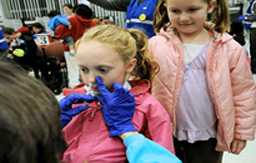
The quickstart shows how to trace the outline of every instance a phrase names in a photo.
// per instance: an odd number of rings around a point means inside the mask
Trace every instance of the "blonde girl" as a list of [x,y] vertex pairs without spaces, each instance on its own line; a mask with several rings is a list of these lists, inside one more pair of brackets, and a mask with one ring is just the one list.
[[[104,81],[109,90],[113,90],[112,83],[119,83],[129,90],[135,98],[136,106],[133,118],[133,123],[137,131],[143,133],[150,139],[160,144],[173,153],[174,149],[172,140],[170,120],[167,112],[154,97],[150,95],[150,84],[158,69],[158,64],[152,58],[148,50],[146,36],[141,32],[137,30],[128,30],[112,25],[100,25],[89,30],[84,34],[82,38],[78,41],[76,51],[76,59],[79,66],[82,80],[84,85],[95,85],[95,80],[97,76],[101,77]],[[84,163],[85,161],[97,163],[110,162],[117,162],[119,163],[126,162],[125,149],[121,139],[113,137],[113,133],[109,133],[102,116],[101,107],[97,101],[94,106],[84,111],[70,121],[63,130],[65,139],[68,143],[68,147],[63,156],[63,161],[71,163]],[[72,92],[85,93],[81,85]]]

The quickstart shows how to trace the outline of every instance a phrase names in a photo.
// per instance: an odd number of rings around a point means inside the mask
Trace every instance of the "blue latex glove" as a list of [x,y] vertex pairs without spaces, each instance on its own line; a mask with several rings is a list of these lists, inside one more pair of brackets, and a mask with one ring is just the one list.
[[86,102],[90,103],[91,102],[95,100],[95,97],[91,96],[92,95],[80,94],[72,94],[68,96],[67,96],[60,100],[59,105],[60,105],[61,113],[60,118],[62,127],[66,127],[64,126],[67,125],[72,118],[73,117],[77,115],[83,111],[89,108],[89,106],[85,104],[83,104],[74,108],[72,108],[72,104],[74,104]]
[[113,84],[113,92],[109,91],[104,84],[103,80],[99,77],[96,77],[97,91],[98,89],[99,94],[97,98],[100,102],[102,106],[102,111],[105,122],[108,127],[110,134],[110,136],[118,136],[124,133],[131,131],[136,131],[136,130],[131,121],[135,110],[135,100],[133,95],[120,84],[116,83]]

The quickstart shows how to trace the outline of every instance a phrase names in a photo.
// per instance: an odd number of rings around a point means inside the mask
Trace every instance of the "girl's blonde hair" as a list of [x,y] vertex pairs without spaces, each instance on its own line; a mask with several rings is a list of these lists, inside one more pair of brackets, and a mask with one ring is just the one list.
[[[228,10],[228,5],[227,0],[202,0],[205,2],[209,4],[212,2],[214,3],[216,7],[212,14],[209,15],[210,22],[214,24],[214,25],[213,29],[218,32],[223,33],[229,31],[230,26]],[[161,28],[170,23],[170,21],[168,17],[167,9],[165,5],[166,4],[166,0],[158,0],[158,2],[155,13],[154,20],[154,26],[155,32],[159,32]]]
[[142,79],[153,80],[151,79],[155,76],[159,69],[159,66],[152,56],[148,50],[148,43],[147,38],[144,33],[138,30],[134,29],[129,29],[129,30],[113,25],[99,25],[92,28],[85,32],[81,39],[76,42],[76,49],[80,43],[90,41],[97,41],[101,43],[105,44],[116,51],[121,57],[125,64],[133,58],[137,58],[137,63],[132,73],[131,74],[134,78],[139,80]]

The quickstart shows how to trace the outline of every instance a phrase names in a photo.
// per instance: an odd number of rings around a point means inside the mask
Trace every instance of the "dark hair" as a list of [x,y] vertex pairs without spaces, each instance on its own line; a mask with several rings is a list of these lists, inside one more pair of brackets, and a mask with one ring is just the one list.
[[73,10],[74,9],[72,5],[72,4],[67,3],[62,6],[64,7],[68,7],[68,8]]
[[21,18],[20,21],[21,19],[22,26],[27,26],[25,22],[26,20],[26,18]]
[[91,8],[86,5],[82,4],[79,4],[76,8],[75,13],[80,16],[86,19],[90,19],[93,18],[93,12]]
[[153,23],[155,32],[159,32],[161,28],[165,26],[166,24],[170,22],[168,15],[168,14],[165,4],[165,0],[158,0],[158,2],[155,10]]
[[7,34],[12,35],[15,31],[13,28],[9,27],[3,27],[3,30],[5,34]]
[[40,82],[24,73],[21,69],[14,65],[0,61],[0,66],[0,110],[0,162],[9,163],[58,163],[59,161],[58,155],[64,151],[64,141],[62,137],[61,128],[59,120],[59,105],[53,94]]
[[35,27],[40,29],[40,33],[41,33],[45,32],[45,28],[41,23],[35,22],[37,23],[32,24],[32,27]]
[[46,15],[51,18],[57,15],[60,15],[60,12],[56,10],[52,10]]

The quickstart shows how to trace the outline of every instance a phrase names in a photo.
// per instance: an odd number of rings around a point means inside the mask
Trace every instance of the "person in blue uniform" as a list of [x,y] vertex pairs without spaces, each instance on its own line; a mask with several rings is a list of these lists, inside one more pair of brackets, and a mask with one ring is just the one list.
[[98,0],[87,0],[106,9],[113,10],[122,11],[126,11],[126,22],[125,27],[128,28],[135,28],[140,30],[144,32],[149,38],[155,35],[155,34],[153,26],[153,22],[154,12],[158,2],[158,0],[104,0],[106,1]]
[[242,20],[244,24],[246,29],[249,31],[250,36],[249,43],[250,41],[250,46],[251,64],[251,69],[254,74],[256,74],[256,0],[250,0],[246,11],[245,15],[240,17],[240,20]]

